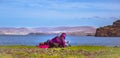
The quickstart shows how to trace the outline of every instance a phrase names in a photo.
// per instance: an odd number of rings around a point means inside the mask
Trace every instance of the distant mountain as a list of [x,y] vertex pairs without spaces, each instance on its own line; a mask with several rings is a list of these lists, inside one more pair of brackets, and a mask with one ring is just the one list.
[[7,35],[24,35],[29,33],[33,31],[31,30],[30,30],[27,28],[15,28],[9,27],[11,28],[7,27],[8,28],[4,27],[6,28],[0,28],[0,34]]
[[0,28],[0,34],[5,35],[22,35],[33,34],[37,35],[35,34],[56,34],[64,32],[68,34],[69,35],[94,35],[96,30],[96,28],[95,27],[87,26],[77,26],[75,27],[47,27],[33,28]]

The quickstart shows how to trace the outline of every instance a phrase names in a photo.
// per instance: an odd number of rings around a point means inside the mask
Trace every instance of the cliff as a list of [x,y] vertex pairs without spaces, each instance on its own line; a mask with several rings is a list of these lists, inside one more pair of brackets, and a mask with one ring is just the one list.
[[111,25],[98,28],[97,28],[95,36],[106,37],[120,37],[120,20],[116,20],[118,21],[113,22],[113,24]]

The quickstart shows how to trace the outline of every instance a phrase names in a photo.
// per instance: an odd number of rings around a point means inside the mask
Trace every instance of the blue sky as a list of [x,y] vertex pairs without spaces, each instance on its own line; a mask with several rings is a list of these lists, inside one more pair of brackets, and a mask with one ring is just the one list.
[[114,18],[120,18],[120,0],[0,0],[0,27],[37,27],[56,26],[91,26],[100,27],[106,25],[113,24],[111,23],[117,19]]

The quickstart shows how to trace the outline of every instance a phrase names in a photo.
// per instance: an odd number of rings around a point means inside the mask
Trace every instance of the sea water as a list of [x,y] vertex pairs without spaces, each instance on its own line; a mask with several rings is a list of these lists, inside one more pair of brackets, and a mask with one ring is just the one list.
[[[35,46],[39,44],[40,42],[44,42],[53,38],[58,35],[0,35],[0,45],[26,45]],[[104,46],[120,46],[120,37],[102,37],[88,36],[69,36],[69,34],[66,38],[67,41],[70,41],[70,44],[73,45],[89,45]]]

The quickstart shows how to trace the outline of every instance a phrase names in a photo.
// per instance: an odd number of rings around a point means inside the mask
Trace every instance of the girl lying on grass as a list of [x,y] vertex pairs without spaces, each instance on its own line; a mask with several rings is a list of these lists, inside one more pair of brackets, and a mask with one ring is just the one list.
[[67,44],[68,46],[68,42],[65,41],[66,37],[66,33],[63,33],[59,36],[57,36],[52,39],[47,41],[43,43],[40,43],[38,47],[41,48],[47,48],[60,47],[64,47],[62,48],[66,47]]

